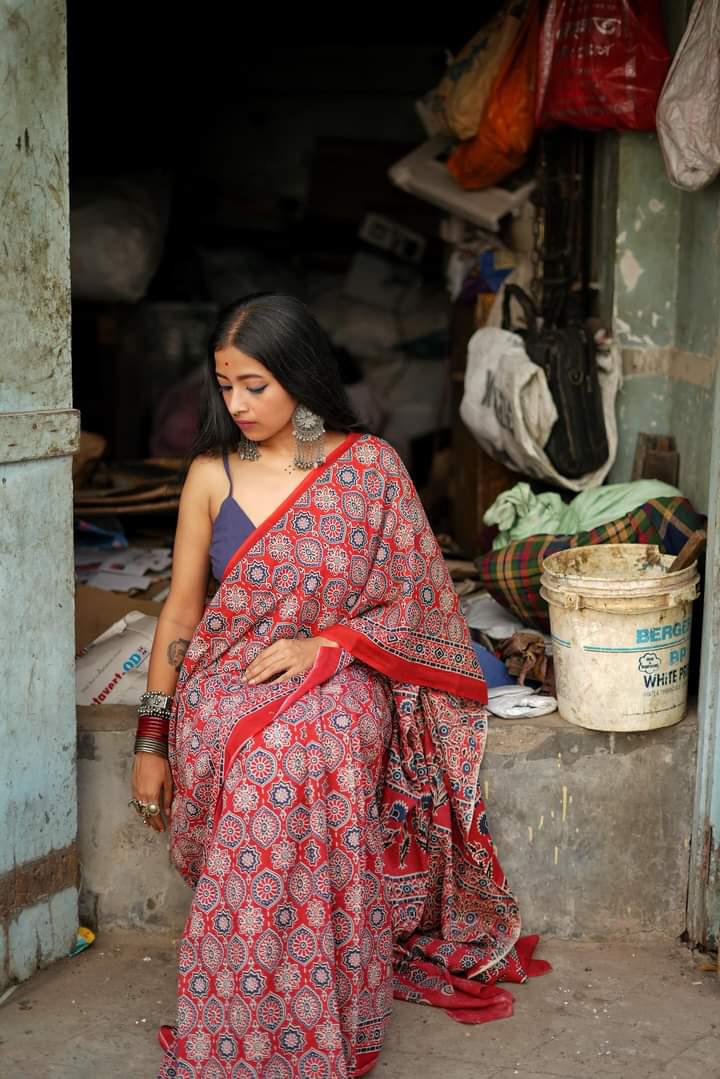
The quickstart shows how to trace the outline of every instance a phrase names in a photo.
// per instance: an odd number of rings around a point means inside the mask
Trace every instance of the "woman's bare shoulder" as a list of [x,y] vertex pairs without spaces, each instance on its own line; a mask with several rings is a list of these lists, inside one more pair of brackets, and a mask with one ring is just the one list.
[[221,455],[202,454],[194,458],[187,472],[187,478],[194,477],[205,477],[224,472],[223,460]]
[[209,496],[215,493],[222,484],[227,485],[222,457],[205,454],[194,458],[187,472],[184,484],[184,492],[192,497]]

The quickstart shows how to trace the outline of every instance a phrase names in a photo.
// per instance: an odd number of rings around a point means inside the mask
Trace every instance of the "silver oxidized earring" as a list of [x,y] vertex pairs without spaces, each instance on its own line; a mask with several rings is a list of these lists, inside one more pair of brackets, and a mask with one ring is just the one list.
[[237,452],[240,459],[247,461],[258,461],[260,454],[257,444],[246,437],[241,431],[237,447]]
[[323,463],[325,459],[325,445],[324,440],[325,428],[323,419],[306,406],[299,404],[295,409],[292,419],[292,428],[296,443],[296,450],[293,464],[294,468],[307,471]]

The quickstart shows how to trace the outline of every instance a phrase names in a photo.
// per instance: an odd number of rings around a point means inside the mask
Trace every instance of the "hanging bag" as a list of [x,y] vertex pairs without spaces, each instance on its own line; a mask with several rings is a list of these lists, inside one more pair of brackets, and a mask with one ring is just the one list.
[[460,416],[483,450],[493,459],[522,474],[570,491],[578,492],[599,486],[604,482],[614,462],[618,444],[615,402],[621,379],[621,361],[618,349],[613,346],[607,353],[599,351],[597,358],[609,452],[600,468],[574,479],[560,473],[553,465],[544,449],[558,419],[558,413],[549,390],[545,371],[528,358],[523,338],[503,329],[483,328],[475,332],[469,343]]
[[654,131],[656,106],[669,67],[670,57],[665,39],[659,0],[551,0],[541,29],[536,117],[540,129],[563,125],[589,130],[608,129],[642,131]]
[[[526,351],[531,361],[543,370],[558,416],[543,450],[559,474],[574,479],[594,472],[608,461],[609,449],[597,363],[595,342],[582,324],[570,325],[564,328],[539,327],[538,313],[531,297],[516,285],[507,285],[505,291],[503,310],[503,328],[524,337]],[[524,315],[525,328],[512,329],[511,303],[514,298],[520,306]]]
[[696,0],[690,15],[689,21],[661,95],[657,111],[657,132],[669,179],[673,186],[693,192],[710,184],[720,172],[720,0]]
[[449,63],[443,79],[437,87],[417,103],[417,109],[430,137],[440,134],[451,134],[462,140],[472,139],[479,129],[495,80],[508,52],[512,48],[522,28],[523,9],[518,0],[504,0],[502,7],[463,48]]
[[538,0],[519,0],[513,7],[513,21],[521,27],[507,51],[492,88],[475,137],[459,145],[449,157],[448,170],[462,186],[468,189],[482,189],[495,185],[522,167],[532,144],[535,132],[535,104],[539,23]]

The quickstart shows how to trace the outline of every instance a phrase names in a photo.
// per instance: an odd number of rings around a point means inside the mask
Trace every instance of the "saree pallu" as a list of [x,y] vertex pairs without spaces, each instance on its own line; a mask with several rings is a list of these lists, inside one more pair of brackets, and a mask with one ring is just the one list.
[[[179,950],[177,1040],[163,1060],[160,1079],[347,1079],[370,1071],[381,1048],[392,996],[441,1006],[463,1021],[476,1022],[512,1014],[512,997],[497,981],[522,981],[545,966],[531,959],[536,937],[519,941],[519,911],[494,852],[480,792],[479,770],[486,738],[486,688],[443,560],[410,479],[394,449],[372,436],[350,435],[238,549],[190,644],[178,683],[169,751],[175,786],[171,830],[171,857],[195,893]],[[321,647],[311,671],[277,684],[247,686],[241,679],[250,661],[277,639],[325,637],[336,647]]]

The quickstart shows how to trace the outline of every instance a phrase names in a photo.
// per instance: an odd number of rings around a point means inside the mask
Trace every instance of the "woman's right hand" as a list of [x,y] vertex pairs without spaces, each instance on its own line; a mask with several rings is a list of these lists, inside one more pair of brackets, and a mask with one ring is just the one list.
[[145,804],[154,803],[161,807],[161,813],[147,818],[147,822],[155,830],[159,832],[165,831],[165,820],[169,821],[171,808],[173,787],[169,761],[158,754],[140,752],[135,755],[132,777],[132,797]]

